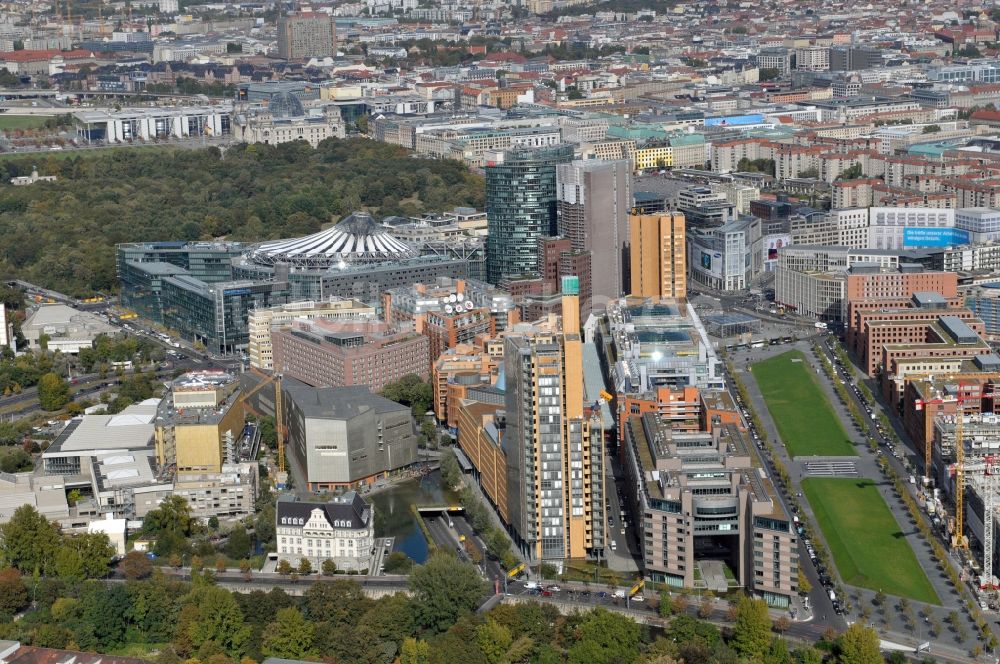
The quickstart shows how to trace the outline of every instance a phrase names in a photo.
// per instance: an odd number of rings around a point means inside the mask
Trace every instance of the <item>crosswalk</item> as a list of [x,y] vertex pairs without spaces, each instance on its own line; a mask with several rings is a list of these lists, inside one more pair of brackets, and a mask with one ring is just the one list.
[[856,461],[847,459],[830,458],[828,459],[820,459],[810,460],[803,463],[803,467],[806,473],[811,476],[854,477],[859,475],[857,468]]

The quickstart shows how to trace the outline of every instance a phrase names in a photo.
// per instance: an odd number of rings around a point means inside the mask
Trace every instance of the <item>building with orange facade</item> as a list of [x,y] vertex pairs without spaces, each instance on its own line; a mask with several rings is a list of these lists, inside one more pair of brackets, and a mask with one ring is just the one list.
[[509,521],[506,468],[507,459],[503,449],[503,438],[506,428],[503,407],[497,404],[489,404],[471,400],[459,400],[456,410],[457,432],[460,450],[466,457],[473,468],[473,473],[485,494],[505,524]]
[[666,213],[651,215],[630,215],[630,233],[631,295],[638,297],[686,299],[687,252],[684,214],[678,213]]
[[493,385],[496,381],[500,362],[489,354],[483,343],[479,345],[469,344],[459,344],[439,355],[432,365],[431,378],[434,395],[434,410],[437,420],[452,429],[457,428],[457,403],[466,397],[467,388],[474,386]]

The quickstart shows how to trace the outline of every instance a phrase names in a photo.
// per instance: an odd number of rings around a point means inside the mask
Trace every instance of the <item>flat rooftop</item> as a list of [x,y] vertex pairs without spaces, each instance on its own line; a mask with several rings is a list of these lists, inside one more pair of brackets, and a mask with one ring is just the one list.
[[89,456],[103,451],[110,452],[118,450],[143,449],[152,446],[155,427],[154,421],[159,403],[158,399],[148,399],[138,404],[134,404],[115,415],[85,415],[78,419],[73,419],[44,453],[42,457],[71,456]]

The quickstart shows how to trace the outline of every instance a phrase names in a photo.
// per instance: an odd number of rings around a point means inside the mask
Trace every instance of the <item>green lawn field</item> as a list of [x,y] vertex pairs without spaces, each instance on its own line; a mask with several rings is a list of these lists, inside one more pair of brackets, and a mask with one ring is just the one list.
[[801,351],[790,351],[752,365],[752,372],[790,456],[857,456],[856,452],[843,425],[820,387],[817,377]]
[[41,127],[48,118],[44,116],[21,116],[4,114],[0,114],[0,130],[26,129]]
[[868,479],[820,478],[807,478],[801,484],[821,528],[841,576],[846,583],[926,603],[941,604],[939,599],[875,484]]

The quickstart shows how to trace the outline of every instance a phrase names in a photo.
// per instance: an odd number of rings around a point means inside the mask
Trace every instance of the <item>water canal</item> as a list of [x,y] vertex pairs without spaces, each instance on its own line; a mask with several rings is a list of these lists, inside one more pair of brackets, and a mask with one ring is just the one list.
[[457,493],[442,490],[440,472],[436,471],[419,479],[415,479],[400,483],[365,498],[375,505],[375,537],[395,537],[394,551],[401,551],[418,564],[425,562],[428,555],[428,544],[409,507],[413,505],[455,504],[458,500]]

